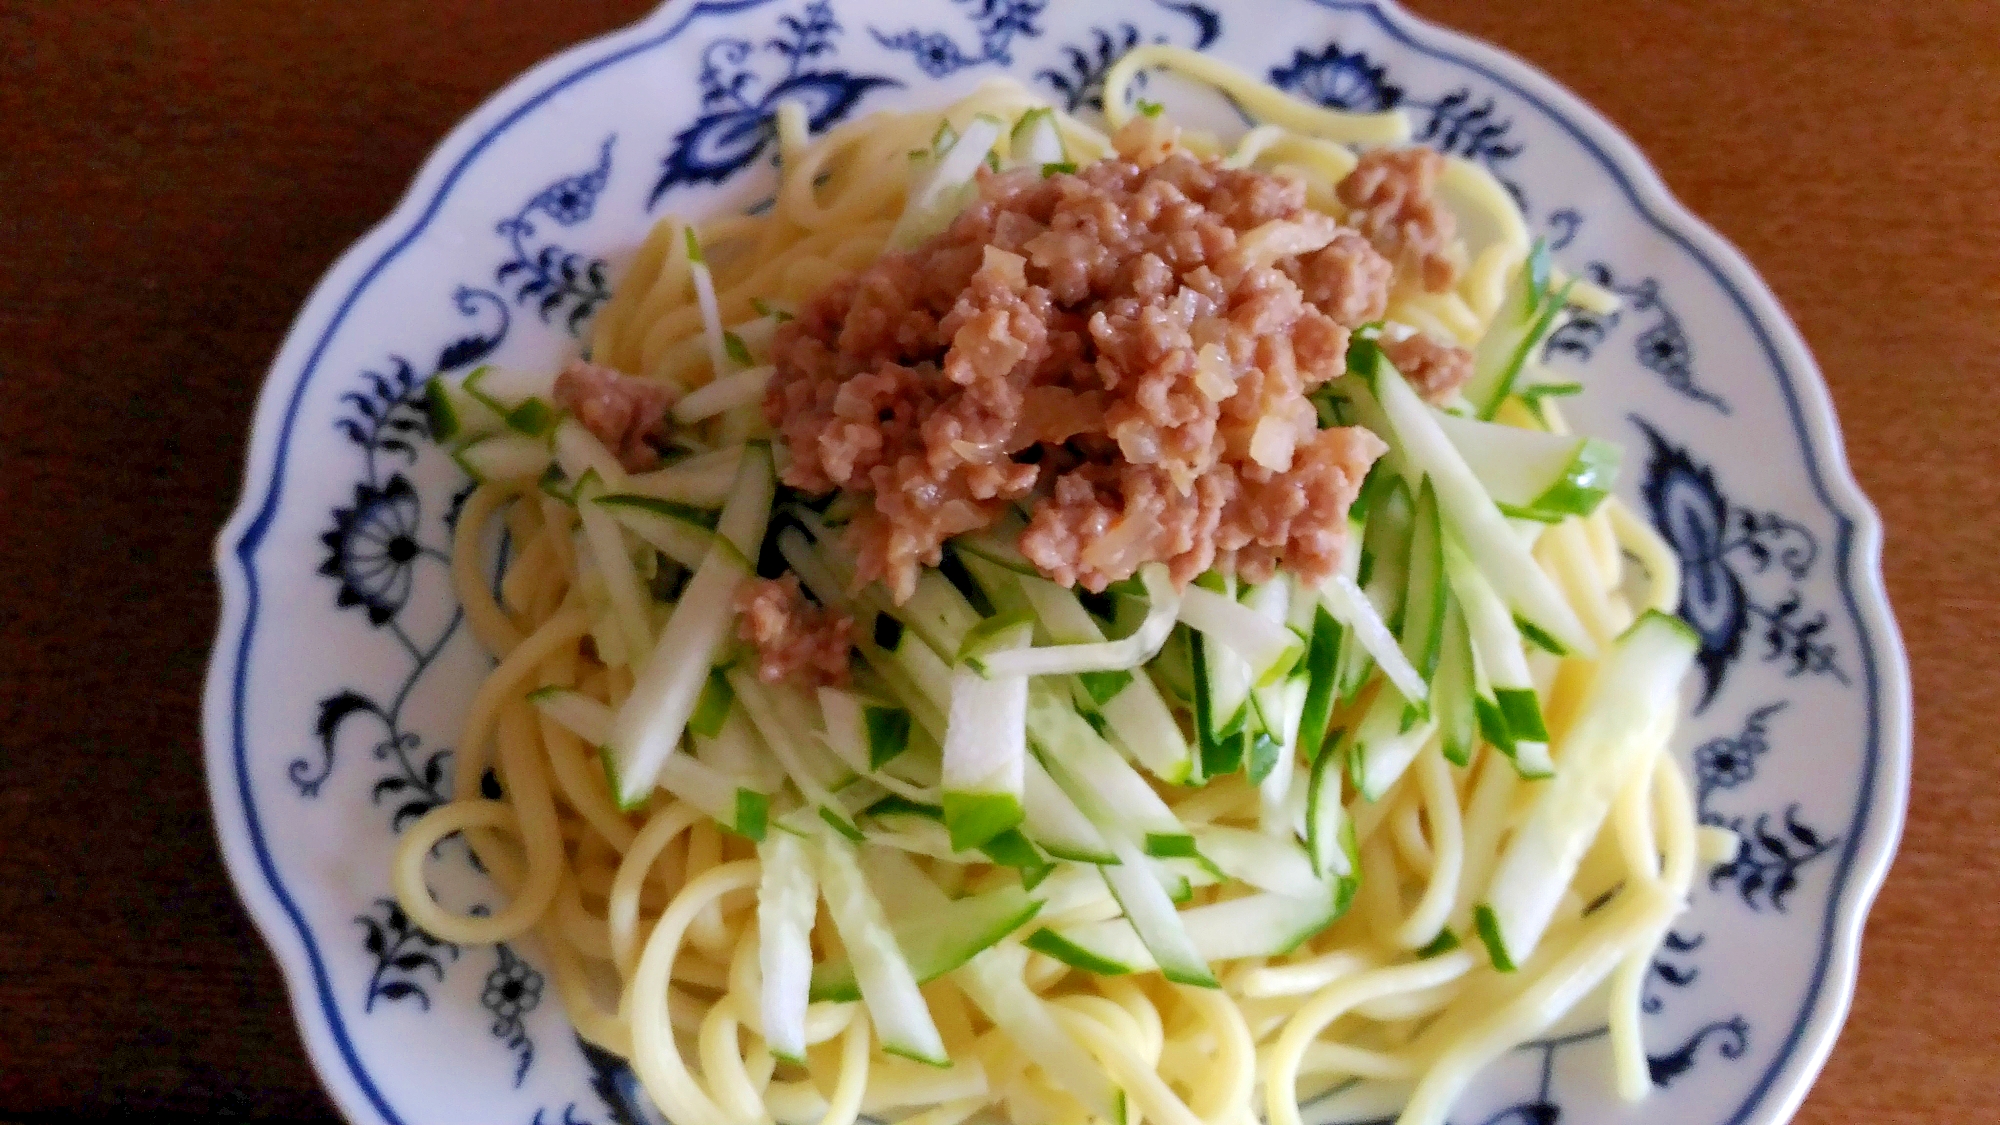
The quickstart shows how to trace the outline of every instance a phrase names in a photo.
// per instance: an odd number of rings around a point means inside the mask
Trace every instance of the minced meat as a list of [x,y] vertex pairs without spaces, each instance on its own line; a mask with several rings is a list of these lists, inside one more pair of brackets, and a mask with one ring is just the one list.
[[1180,584],[1217,565],[1257,581],[1281,566],[1315,582],[1339,565],[1347,509],[1384,444],[1361,428],[1321,430],[1307,393],[1343,373],[1350,329],[1384,314],[1398,261],[1365,226],[1359,234],[1307,206],[1300,181],[1196,159],[1176,146],[1170,124],[1140,117],[1117,135],[1118,154],[1070,174],[1023,169],[980,176],[977,198],[943,234],[910,252],[894,252],[828,288],[777,333],[764,412],[790,450],[785,483],[816,494],[837,488],[873,495],[874,504],[849,525],[861,580],[883,579],[899,601],[912,592],[920,566],[938,564],[946,538],[991,524],[1009,503],[1032,501],[1021,549],[1050,578],[1099,591],[1150,561],[1165,561]]
[[668,412],[676,399],[673,390],[662,383],[621,373],[611,368],[574,359],[559,373],[553,388],[553,397],[612,452],[627,471],[644,471],[660,464],[659,442],[666,437]]
[[1438,341],[1425,333],[1417,332],[1398,340],[1383,340],[1384,355],[1421,395],[1430,402],[1441,403],[1450,398],[1473,374],[1474,358],[1466,348]]
[[1459,272],[1454,216],[1436,197],[1435,186],[1446,165],[1443,155],[1426,147],[1379,149],[1363,155],[1355,169],[1337,185],[1336,196],[1351,209],[1346,221],[1357,229],[1401,271],[1414,279],[1425,291],[1440,292],[1450,287]]
[[758,678],[767,683],[793,681],[813,686],[846,684],[848,677],[853,621],[847,614],[829,610],[807,600],[797,576],[788,574],[776,579],[756,579],[741,588],[736,599],[739,637],[756,648]]

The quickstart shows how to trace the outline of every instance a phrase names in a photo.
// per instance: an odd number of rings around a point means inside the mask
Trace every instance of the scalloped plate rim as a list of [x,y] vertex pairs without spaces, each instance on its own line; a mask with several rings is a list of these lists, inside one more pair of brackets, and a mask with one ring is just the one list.
[[[1365,14],[1404,46],[1423,55],[1469,66],[1535,104],[1600,158],[1648,224],[1689,253],[1730,294],[1775,368],[1814,492],[1836,522],[1842,598],[1859,631],[1875,748],[1824,925],[1817,981],[1791,1035],[1732,1122],[1782,1122],[1793,1116],[1831,1050],[1853,999],[1863,927],[1895,854],[1906,813],[1913,738],[1908,661],[1882,579],[1882,521],[1852,474],[1829,390],[1802,336],[1771,289],[1735,246],[1677,199],[1645,155],[1614,123],[1532,63],[1467,34],[1415,15],[1390,0],[1310,0],[1325,10]],[[340,1113],[352,1121],[399,1120],[361,1068],[344,1031],[326,1018],[331,999],[324,969],[296,906],[276,875],[264,842],[245,831],[247,779],[233,749],[242,739],[234,695],[251,641],[255,607],[249,568],[238,560],[256,546],[282,492],[285,467],[278,459],[319,356],[368,281],[418,236],[455,181],[500,127],[534,109],[563,87],[683,29],[699,17],[754,8],[765,0],[667,0],[641,19],[547,56],[486,98],[435,145],[391,211],[339,256],[315,284],[268,369],[253,412],[238,504],[216,537],[213,558],[222,603],[203,692],[202,727],[212,823],[234,889],[280,968],[308,1058]],[[1410,34],[1412,28],[1450,48],[1442,51]],[[297,370],[296,380],[281,386],[279,374]]]

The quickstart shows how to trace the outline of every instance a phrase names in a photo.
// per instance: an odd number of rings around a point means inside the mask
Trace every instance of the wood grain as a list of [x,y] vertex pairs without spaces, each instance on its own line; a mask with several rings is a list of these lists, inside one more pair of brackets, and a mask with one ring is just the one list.
[[[131,1113],[172,1118],[334,1122],[300,1049],[276,970],[233,899],[215,854],[200,772],[198,694],[216,609],[207,554],[238,487],[246,418],[265,368],[296,309],[328,262],[390,209],[429,147],[485,95],[549,52],[643,14],[639,2],[50,4],[0,1],[0,451],[0,989],[0,1116],[52,1123]],[[2000,408],[2000,148],[1993,112],[2000,75],[2000,5],[1907,3],[1543,5],[1418,0],[1417,9],[1529,57],[1627,130],[1682,198],[1747,252],[1798,322],[1827,372],[1861,484],[1886,505],[1887,576],[1915,669],[1918,743],[1911,816],[1902,855],[1871,920],[1854,1016],[1799,1121],[1811,1125],[1999,1121],[2000,961],[2000,811],[1991,717],[2000,711],[2000,599],[1981,577],[2000,552],[2000,459],[1988,435]]]

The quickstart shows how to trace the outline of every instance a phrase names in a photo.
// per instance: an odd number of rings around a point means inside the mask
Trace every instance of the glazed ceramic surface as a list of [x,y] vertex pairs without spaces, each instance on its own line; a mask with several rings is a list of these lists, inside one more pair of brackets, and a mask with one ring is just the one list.
[[[1513,195],[1561,264],[1624,298],[1617,314],[1569,322],[1545,346],[1546,361],[1588,388],[1565,406],[1575,425],[1624,444],[1621,496],[1656,525],[1683,560],[1683,614],[1703,640],[1675,750],[1691,772],[1701,819],[1741,832],[1741,851],[1704,871],[1645,988],[1644,1027],[1655,1091],[1635,1107],[1615,1099],[1600,1016],[1586,1012],[1492,1067],[1452,1118],[1463,1125],[1641,1122],[1720,1125],[1788,1119],[1827,1052],[1847,1009],[1862,921],[1898,836],[1909,756],[1908,675],[1878,573],[1880,526],[1847,472],[1827,393],[1796,331],[1740,256],[1674,202],[1636,150],[1596,114],[1524,63],[1383,4],[1221,0],[749,0],[669,4],[638,25],[550,58],[499,93],[441,143],[396,211],[341,259],[310,298],[270,372],[255,419],[242,500],[217,545],[225,608],[212,661],[204,726],[218,835],[244,900],[283,967],[306,1045],[338,1105],[357,1123],[575,1125],[658,1120],[623,1062],[581,1044],[565,1020],[533,943],[463,948],[424,935],[392,903],[387,865],[399,830],[447,798],[458,720],[489,663],[464,627],[447,578],[452,521],[468,482],[425,435],[423,383],[483,363],[551,366],[570,356],[652,222],[752,205],[776,183],[770,108],[785,97],[804,103],[814,132],[873,110],[941,105],[991,76],[1010,75],[1071,110],[1091,111],[1111,62],[1132,45],[1164,41],[1208,51],[1303,98],[1352,110],[1403,109],[1421,141],[1484,165]],[[448,842],[433,867],[442,898],[463,910],[494,902],[462,848]],[[1156,78],[1148,95],[1228,125],[1228,106]],[[1337,1098],[1312,1105],[1314,1122],[1380,1120],[1385,1111]]]

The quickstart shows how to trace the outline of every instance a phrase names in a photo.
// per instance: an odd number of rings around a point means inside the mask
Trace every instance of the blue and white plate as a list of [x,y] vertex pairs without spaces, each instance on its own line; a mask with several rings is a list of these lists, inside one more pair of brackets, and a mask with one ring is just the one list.
[[[344,256],[315,290],[272,367],[254,421],[243,500],[217,543],[224,608],[208,681],[204,729],[217,832],[242,897],[283,967],[305,1044],[334,1099],[353,1122],[573,1125],[652,1120],[623,1065],[579,1044],[531,945],[462,948],[428,938],[391,904],[387,866],[397,832],[445,798],[459,716],[488,664],[462,624],[446,578],[450,527],[465,481],[423,437],[422,381],[485,361],[546,366],[568,356],[650,224],[666,210],[697,214],[754,200],[775,181],[768,110],[781,96],[803,100],[815,131],[876,109],[942,104],[990,76],[1009,73],[1063,104],[1088,107],[1115,57],[1144,41],[1197,46],[1316,102],[1352,109],[1403,108],[1424,141],[1486,165],[1569,267],[1625,297],[1619,314],[1567,325],[1548,345],[1548,360],[1590,388],[1571,410],[1581,426],[1626,444],[1623,497],[1657,524],[1684,560],[1684,613],[1704,642],[1678,751],[1694,775],[1701,818],[1742,832],[1742,852],[1705,873],[1647,983],[1644,1024],[1656,1090],[1636,1108],[1615,1099],[1601,1031],[1529,1045],[1491,1069],[1453,1119],[1465,1125],[1627,1121],[1703,1125],[1787,1120],[1828,1052],[1849,1004],[1863,917],[1890,860],[1903,812],[1911,746],[1905,659],[1879,579],[1880,524],[1848,473],[1826,391],[1796,331],[1741,256],[1675,203],[1637,151],[1596,113],[1525,64],[1382,3],[1189,0],[674,0],[643,22],[545,61],[491,99],[443,141],[393,214]],[[449,847],[435,868],[460,907],[489,893]]]

